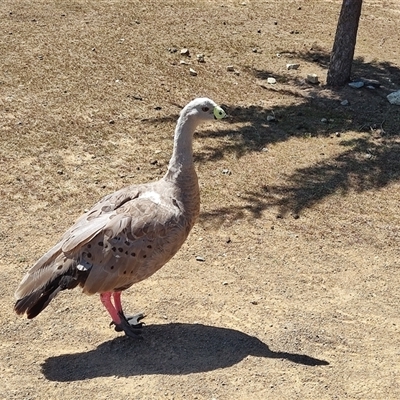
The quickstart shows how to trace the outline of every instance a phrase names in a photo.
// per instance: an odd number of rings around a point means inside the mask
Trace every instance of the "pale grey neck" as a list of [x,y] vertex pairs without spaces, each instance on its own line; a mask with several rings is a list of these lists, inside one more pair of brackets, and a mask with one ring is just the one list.
[[167,176],[173,176],[185,169],[193,169],[193,135],[199,121],[195,118],[182,114],[179,118],[175,130],[174,143],[172,156],[168,168]]

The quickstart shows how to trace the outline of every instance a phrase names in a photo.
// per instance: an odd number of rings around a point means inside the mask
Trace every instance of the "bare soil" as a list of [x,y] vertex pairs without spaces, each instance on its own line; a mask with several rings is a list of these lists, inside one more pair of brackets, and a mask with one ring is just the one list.
[[[1,208],[0,241],[1,292],[0,399],[400,399],[399,237],[400,215],[400,107],[389,104],[385,95],[400,88],[400,3],[396,0],[365,0],[360,24],[353,75],[379,81],[380,88],[328,90],[324,85],[341,0],[236,1],[174,0],[163,1],[83,0],[60,1],[2,0],[0,4],[0,190]],[[154,180],[164,173],[172,150],[173,129],[180,108],[197,96],[207,96],[224,105],[230,116],[227,120],[200,128],[195,143],[196,164],[202,192],[201,218],[178,255],[156,274],[123,294],[126,310],[147,313],[143,341],[128,339],[108,327],[109,319],[97,296],[87,297],[78,290],[61,293],[40,316],[31,321],[13,314],[13,293],[26,270],[53,244],[81,213],[104,195],[129,184]],[[313,86],[304,80],[308,73],[317,73],[321,83]],[[287,70],[286,63],[300,63],[298,70]],[[182,47],[190,50],[190,57],[179,54]],[[276,77],[276,84],[267,84],[267,77]],[[189,67],[197,70],[197,76],[190,76]],[[204,64],[195,58],[204,53]]]

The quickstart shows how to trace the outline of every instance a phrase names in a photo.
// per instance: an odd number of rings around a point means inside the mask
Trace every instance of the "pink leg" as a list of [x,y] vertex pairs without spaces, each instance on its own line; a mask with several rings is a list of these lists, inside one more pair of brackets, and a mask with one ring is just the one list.
[[[112,323],[110,325],[115,325],[115,330],[118,332],[124,331],[127,336],[135,338],[140,337],[141,328],[144,323],[138,322],[145,317],[143,314],[139,314],[131,318],[126,318],[122,310],[121,299],[121,292],[106,292],[100,294],[101,301],[109,313],[112,319]],[[113,298],[114,302],[111,301],[111,297]],[[129,321],[135,321],[133,323]]]
[[123,313],[122,309],[121,298],[121,292],[113,292],[112,295],[114,300],[114,304],[115,308],[118,313]]
[[[111,297],[112,293],[111,292],[107,292],[105,293],[101,293],[100,296],[102,302],[105,307],[109,313],[111,317],[113,322],[117,325],[121,323],[121,319],[119,315],[119,310],[113,305],[111,301]],[[122,306],[119,298],[117,302],[116,300],[116,306],[118,307]],[[114,300],[115,302],[115,297]]]

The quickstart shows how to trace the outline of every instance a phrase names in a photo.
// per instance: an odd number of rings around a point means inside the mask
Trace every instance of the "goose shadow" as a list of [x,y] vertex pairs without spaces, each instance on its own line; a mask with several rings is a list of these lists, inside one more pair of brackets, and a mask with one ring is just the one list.
[[183,375],[209,371],[229,367],[239,362],[249,355],[261,357],[285,359],[294,363],[310,366],[328,365],[328,362],[302,354],[271,351],[267,345],[256,338],[236,330],[198,324],[171,323],[162,325],[150,325],[144,327],[144,340],[134,340],[124,337],[119,337],[101,344],[96,349],[86,352],[67,354],[47,358],[42,365],[42,371],[47,380],[65,382],[85,380],[100,377],[115,376],[126,377],[138,375],[166,374],[173,375]]

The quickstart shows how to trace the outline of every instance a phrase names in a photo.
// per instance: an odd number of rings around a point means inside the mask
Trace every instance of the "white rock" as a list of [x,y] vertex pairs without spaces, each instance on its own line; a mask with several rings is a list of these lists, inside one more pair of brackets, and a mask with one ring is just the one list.
[[391,94],[387,95],[387,98],[390,103],[394,105],[400,105],[400,90],[398,90],[398,91],[390,93]]
[[340,104],[343,106],[345,106],[349,105],[349,101],[347,100],[343,100],[343,102],[342,100]]
[[319,80],[318,75],[314,74],[308,74],[306,80],[308,82],[312,84],[318,84],[319,82]]
[[288,63],[287,65],[286,63],[286,68],[289,70],[297,70],[300,66],[300,64],[294,64]]
[[268,122],[275,121],[276,120],[275,116],[271,115],[268,115],[266,119],[267,119]]
[[187,48],[183,48],[182,50],[181,48],[180,54],[183,55],[189,56],[189,50]]
[[232,65],[228,65],[226,68],[228,72],[234,72],[234,66]]
[[188,62],[184,60],[180,60],[180,65],[189,65],[189,63]]
[[348,87],[349,86],[356,89],[360,88],[364,86],[364,82],[360,81],[354,81],[356,82],[352,82],[348,83]]
[[203,63],[205,62],[205,58],[204,54],[197,54],[197,56],[196,57],[198,62]]
[[190,75],[195,76],[197,76],[197,73],[194,69],[190,68],[189,73],[190,71]]
[[327,118],[322,118],[321,121],[323,123],[327,123],[328,122]]
[[267,83],[270,84],[274,84],[276,83],[276,79],[272,77],[268,77],[267,79]]

